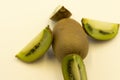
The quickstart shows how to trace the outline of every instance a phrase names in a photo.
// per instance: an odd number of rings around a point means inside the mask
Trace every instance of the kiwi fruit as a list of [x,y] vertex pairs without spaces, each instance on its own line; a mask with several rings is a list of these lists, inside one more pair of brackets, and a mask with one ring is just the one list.
[[62,71],[64,79],[65,80],[87,80],[87,75],[85,66],[83,60],[79,55],[75,54],[70,54],[66,56],[65,56],[62,61]]
[[72,14],[70,11],[63,6],[58,6],[54,11],[51,17],[49,18],[54,21],[55,21],[55,22],[64,18],[69,18]]
[[44,30],[43,30],[29,43],[27,44],[29,45],[27,45],[17,54],[16,55],[17,58],[25,62],[29,62],[27,63],[32,62],[33,62],[37,60],[43,56],[50,46],[52,42],[52,37],[53,39],[52,33],[48,25]]
[[82,20],[81,21],[84,29],[87,34],[94,39],[99,40],[108,40],[112,39],[117,35],[119,28],[119,24],[108,22],[96,20],[86,18],[82,18]]
[[83,59],[87,56],[89,45],[88,41],[87,36],[83,29],[79,23],[73,19],[69,18],[64,18],[66,19],[63,19],[57,22],[54,27],[53,30],[53,41],[52,45],[55,56],[61,61],[66,55],[76,53],[74,54],[79,54],[82,58]]

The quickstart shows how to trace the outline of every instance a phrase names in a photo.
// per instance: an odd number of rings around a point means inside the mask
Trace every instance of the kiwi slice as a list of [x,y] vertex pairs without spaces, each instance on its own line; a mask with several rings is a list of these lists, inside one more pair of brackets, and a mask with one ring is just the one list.
[[119,24],[108,22],[100,21],[86,18],[82,18],[82,21],[81,21],[83,25],[83,27],[87,34],[93,38],[97,40],[109,40],[113,38],[117,35],[119,28]]
[[87,75],[84,63],[82,59],[79,55],[75,54],[70,54],[66,56],[65,56],[62,61],[62,71],[64,79],[65,80],[87,80]]
[[51,20],[56,21],[60,20],[61,19],[70,17],[72,15],[70,11],[63,6],[58,6],[54,11],[51,17],[50,18]]
[[27,46],[23,48],[16,56],[17,58],[25,62],[33,62],[37,60],[38,59],[43,56],[50,46],[52,41],[52,33],[48,25],[44,30],[37,35],[30,43],[27,44],[29,45],[25,45]]

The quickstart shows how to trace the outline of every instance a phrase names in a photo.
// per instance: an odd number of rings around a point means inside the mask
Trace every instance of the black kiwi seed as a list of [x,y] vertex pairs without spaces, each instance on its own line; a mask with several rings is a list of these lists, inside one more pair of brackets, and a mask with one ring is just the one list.
[[34,53],[35,49],[37,49],[40,45],[40,43],[37,44],[28,52],[29,53],[24,56],[28,56]]
[[69,78],[72,80],[74,80],[74,75],[72,73],[71,69],[71,65],[73,61],[73,59],[72,59],[68,62],[67,66],[68,65],[67,69],[68,68],[67,70],[69,74]]
[[109,33],[111,32],[107,32],[100,30],[99,29],[99,33],[106,35],[114,33],[115,32]]
[[40,45],[40,44],[39,42],[36,46],[35,44],[35,49],[37,49]]
[[31,49],[29,53],[28,51],[28,54],[24,55],[27,56],[32,55],[34,53],[35,49]]
[[93,31],[93,28],[88,24],[86,24],[86,25],[91,32]]

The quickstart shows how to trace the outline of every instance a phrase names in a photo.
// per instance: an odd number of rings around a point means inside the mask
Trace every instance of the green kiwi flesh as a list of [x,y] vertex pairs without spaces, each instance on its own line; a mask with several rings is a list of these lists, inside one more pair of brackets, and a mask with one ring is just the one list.
[[112,39],[117,35],[119,28],[119,24],[107,22],[100,21],[86,18],[82,18],[82,21],[81,21],[83,25],[83,27],[87,34],[93,38],[97,40],[108,40]]
[[83,60],[79,55],[75,54],[70,54],[66,56],[65,56],[62,61],[62,71],[64,79],[65,80],[87,80],[87,75],[85,67]]
[[48,25],[44,30],[39,33],[30,43],[27,43],[29,44],[25,46],[16,56],[17,58],[25,62],[29,62],[27,63],[32,62],[33,62],[37,60],[43,56],[50,46],[52,42],[52,33]]
[[87,36],[80,24],[76,21],[70,18],[67,18],[63,19],[57,22],[53,29],[53,41],[52,45],[55,56],[57,57],[60,62],[64,57],[65,56],[69,54],[75,53],[80,55],[83,59],[87,56],[89,45],[88,41]]
[[64,18],[69,18],[72,14],[70,11],[63,6],[58,6],[54,11],[51,17],[50,18],[51,20],[56,21],[60,20]]

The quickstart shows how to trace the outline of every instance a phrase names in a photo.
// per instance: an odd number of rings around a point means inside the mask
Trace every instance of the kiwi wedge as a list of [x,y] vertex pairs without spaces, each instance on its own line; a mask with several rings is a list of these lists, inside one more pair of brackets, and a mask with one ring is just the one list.
[[32,62],[33,62],[37,60],[43,56],[50,46],[52,42],[52,33],[48,25],[44,30],[43,30],[29,43],[27,44],[29,45],[27,45],[17,54],[16,55],[17,58],[25,62],[29,62],[27,63]]
[[79,23],[73,19],[69,18],[64,18],[66,19],[63,19],[57,22],[54,27],[53,30],[53,41],[52,45],[54,53],[58,60],[61,61],[64,57],[65,56],[69,54],[75,53],[80,55],[82,58],[83,59],[87,56],[89,45],[88,41],[87,36],[83,29]]
[[50,18],[51,20],[56,21],[60,20],[64,18],[69,18],[72,14],[70,11],[63,6],[60,6],[56,7],[56,8],[53,13],[51,17]]
[[87,80],[87,75],[85,67],[83,60],[79,55],[75,54],[70,54],[66,56],[65,56],[62,61],[62,71],[64,79],[65,80]]
[[100,21],[86,18],[82,18],[82,21],[81,21],[83,25],[83,27],[87,34],[93,38],[97,40],[108,40],[112,39],[117,35],[119,28],[119,24],[108,22]]

